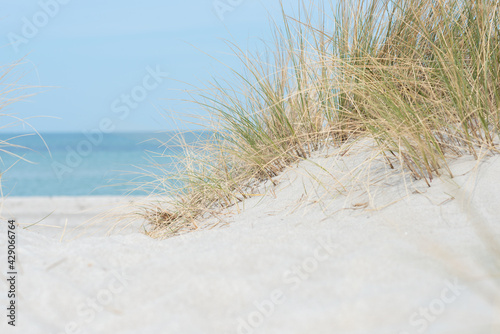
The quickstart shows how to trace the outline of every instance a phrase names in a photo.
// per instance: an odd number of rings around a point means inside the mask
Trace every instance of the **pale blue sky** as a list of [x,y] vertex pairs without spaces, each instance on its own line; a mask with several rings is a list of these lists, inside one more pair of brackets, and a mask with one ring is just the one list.
[[[0,64],[4,65],[26,56],[24,64],[18,68],[18,73],[23,75],[22,84],[58,87],[44,89],[43,93],[10,107],[7,111],[20,117],[49,116],[58,118],[36,118],[29,121],[39,132],[79,132],[95,129],[103,119],[111,119],[116,131],[144,131],[171,130],[184,126],[163,118],[163,108],[180,112],[198,112],[193,107],[172,99],[181,99],[187,97],[178,91],[188,87],[181,82],[199,85],[211,77],[224,74],[224,66],[211,59],[205,52],[218,58],[226,64],[238,66],[235,57],[230,55],[224,39],[232,40],[245,48],[254,46],[259,39],[270,40],[268,14],[277,19],[280,17],[279,0],[200,0],[178,1],[152,0],[135,1],[69,0],[2,0],[0,4]],[[285,6],[289,8],[298,0],[284,0]],[[168,79],[164,79],[162,73],[168,73]],[[162,72],[154,76],[150,72]],[[216,12],[217,4],[222,11]]]

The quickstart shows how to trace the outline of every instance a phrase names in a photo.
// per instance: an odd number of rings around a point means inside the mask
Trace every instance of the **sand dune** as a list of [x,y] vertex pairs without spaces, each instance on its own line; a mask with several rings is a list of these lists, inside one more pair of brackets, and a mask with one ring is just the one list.
[[[455,178],[443,176],[434,180],[430,189],[424,182],[382,172],[382,163],[375,161],[358,174],[358,180],[354,181],[341,172],[358,159],[358,155],[345,156],[342,160],[319,154],[314,158],[288,170],[277,178],[278,186],[262,188],[262,196],[255,196],[235,208],[220,215],[218,228],[206,229],[164,240],[155,240],[133,230],[110,236],[98,233],[59,240],[67,217],[71,228],[78,225],[97,213],[123,200],[123,198],[12,198],[4,201],[2,217],[16,217],[21,224],[38,219],[57,208],[43,223],[60,228],[36,226],[18,232],[20,276],[18,282],[18,325],[13,331],[2,319],[0,332],[25,333],[369,333],[500,333],[500,217],[498,210],[500,199],[500,158],[486,158],[480,163],[466,156],[450,163]],[[358,184],[350,193],[338,193],[338,182]],[[6,250],[6,238],[2,237],[0,248]],[[1,224],[1,234],[6,235],[5,224]],[[100,231],[106,230],[107,225],[102,223]],[[8,303],[2,292],[3,304]]]

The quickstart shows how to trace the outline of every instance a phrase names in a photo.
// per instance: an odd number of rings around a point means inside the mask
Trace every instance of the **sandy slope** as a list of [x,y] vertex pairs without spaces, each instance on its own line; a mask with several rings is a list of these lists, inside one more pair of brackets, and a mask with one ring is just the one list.
[[[351,182],[341,171],[352,170],[351,165],[364,156],[346,154],[341,160],[319,155],[312,162],[304,162],[280,175],[278,186],[243,203],[244,211],[239,214],[224,213],[220,218],[227,226],[197,232],[161,241],[136,233],[108,236],[87,236],[60,243],[59,235],[46,229],[18,231],[20,261],[18,327],[9,329],[4,316],[0,326],[0,333],[367,333],[500,333],[500,249],[496,245],[500,245],[500,158],[488,158],[480,164],[466,156],[451,163],[455,178],[442,177],[434,180],[430,189],[421,181],[412,181],[410,177],[384,176],[381,162],[375,161],[359,172],[356,191],[339,195],[335,179],[344,184]],[[5,201],[3,212],[37,211],[59,201],[65,206],[77,204],[69,199],[42,199]],[[88,207],[104,204],[103,199],[80,199],[79,204]],[[59,217],[48,217],[46,224],[60,224]],[[321,186],[311,180],[310,173],[323,182]],[[6,294],[1,292],[1,304],[6,305]],[[5,250],[5,238],[1,237],[0,249]],[[0,234],[5,237],[5,225],[1,224]],[[5,291],[5,280],[1,280],[0,291]],[[85,219],[81,214],[73,220]]]

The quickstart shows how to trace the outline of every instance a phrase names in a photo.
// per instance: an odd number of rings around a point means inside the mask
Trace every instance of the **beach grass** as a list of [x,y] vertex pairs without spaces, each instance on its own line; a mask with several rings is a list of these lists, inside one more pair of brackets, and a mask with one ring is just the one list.
[[8,112],[9,107],[13,104],[33,96],[37,93],[32,86],[27,86],[20,83],[23,75],[16,70],[23,65],[23,58],[13,63],[0,66],[0,130],[14,128],[23,125],[31,129],[34,133],[9,136],[3,136],[0,140],[0,162],[1,166],[0,175],[0,198],[4,195],[2,190],[1,183],[3,174],[14,166],[5,166],[2,156],[7,155],[15,157],[17,161],[28,161],[21,155],[15,153],[13,149],[26,148],[14,143],[17,138],[28,135],[37,134],[43,140],[43,139],[33,127],[31,127],[27,120],[19,117],[12,113]]
[[272,24],[274,39],[254,54],[242,50],[237,45],[229,44],[234,54],[241,61],[242,69],[233,69],[229,78],[215,78],[192,96],[192,102],[206,110],[209,117],[198,122],[214,136],[195,147],[186,147],[184,164],[175,175],[158,173],[159,184],[166,177],[175,177],[182,186],[174,188],[165,187],[164,192],[170,200],[164,206],[156,204],[143,212],[154,230],[175,234],[197,228],[201,221],[251,196],[257,185],[278,175],[288,166],[310,157],[312,153],[323,147],[334,147],[369,137],[376,143],[376,153],[384,159],[390,168],[407,171],[416,179],[424,180],[430,187],[433,178],[445,172],[452,177],[447,161],[450,157],[469,154],[477,158],[481,150],[497,151],[495,143],[500,125],[500,21],[498,1],[488,0],[471,1],[465,0],[380,0],[302,1],[299,12],[288,16],[283,10],[283,20]]

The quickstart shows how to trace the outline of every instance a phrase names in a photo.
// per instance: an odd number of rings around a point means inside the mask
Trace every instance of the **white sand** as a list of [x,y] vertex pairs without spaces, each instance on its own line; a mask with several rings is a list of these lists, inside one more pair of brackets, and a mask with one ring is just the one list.
[[[347,195],[336,195],[333,176],[340,178],[336,171],[355,163],[359,156],[348,154],[341,160],[318,156],[313,160],[327,170],[306,161],[280,176],[278,188],[244,202],[245,210],[240,214],[224,214],[219,218],[228,224],[224,227],[196,232],[162,241],[151,239],[137,232],[108,236],[102,235],[60,239],[61,228],[48,227],[18,231],[19,256],[18,305],[18,325],[14,330],[6,325],[6,316],[0,317],[0,333],[280,333],[385,333],[500,333],[500,158],[492,157],[479,164],[468,156],[451,163],[456,178],[436,178],[429,189],[422,180],[411,184],[411,177],[383,177],[379,168],[384,165],[376,161],[358,176],[369,176],[372,186],[369,193],[362,187]],[[2,216],[16,217],[21,224],[41,218],[56,207],[65,209],[45,219],[44,224],[62,226],[68,217],[68,226],[75,226],[118,198],[16,198],[5,201]],[[2,221],[0,249],[5,255],[6,231]],[[2,309],[7,302],[3,278],[0,287]],[[311,181],[308,172],[323,180],[323,187]]]
[[82,236],[105,236],[111,234],[123,234],[129,232],[137,232],[140,225],[136,224],[113,229],[113,224],[102,224],[102,218],[110,208],[116,208],[123,213],[131,211],[133,203],[144,201],[145,197],[93,196],[95,197],[9,197],[3,200],[1,214],[4,219],[15,218],[22,228],[32,232],[36,232],[52,239],[70,240]]

